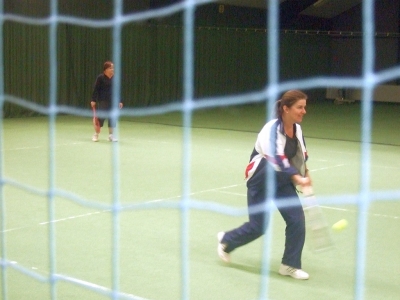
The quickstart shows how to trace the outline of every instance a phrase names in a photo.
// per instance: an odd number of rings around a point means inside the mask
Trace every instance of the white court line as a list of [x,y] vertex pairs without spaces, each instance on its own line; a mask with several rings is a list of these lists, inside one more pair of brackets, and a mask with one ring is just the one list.
[[222,187],[218,188],[209,189],[201,191],[191,193],[190,195],[193,195],[202,193],[222,190],[234,187],[236,187],[244,185],[244,183],[240,183],[242,184],[236,184]]
[[24,226],[22,227],[18,227],[14,228],[1,231],[1,233],[4,233],[17,230],[21,229],[25,229],[33,226]]
[[372,168],[376,168],[391,169],[400,169],[400,166],[389,166],[375,165],[376,166],[372,166]]
[[[227,191],[223,191],[223,190],[244,185],[244,183],[239,184],[234,184],[232,185],[209,189],[204,190],[190,193],[190,196],[203,193],[210,192],[217,192],[239,196],[246,197],[247,195],[243,193],[236,193]],[[71,220],[84,217],[91,216],[102,213],[112,211],[110,210],[105,210],[101,211],[98,211],[64,218],[51,221],[42,222],[37,225],[47,225],[51,223],[54,223]],[[182,195],[166,198],[151,200],[144,202],[149,203],[160,202],[169,200],[182,198]],[[322,208],[334,210],[338,210],[355,213],[357,212],[354,210],[340,208],[327,206],[321,206]],[[368,213],[369,215],[377,217],[389,218],[394,219],[399,219],[400,217],[381,214]],[[33,226],[22,226],[24,227],[19,227],[7,229],[0,232],[4,233],[28,228]],[[316,169],[311,171],[317,171],[328,168],[323,168],[321,169]],[[344,164],[333,166],[338,167],[345,165]]]
[[11,149],[6,149],[3,151],[8,151],[23,150],[28,150],[35,149],[44,148],[41,146],[36,146],[34,147],[22,147]]
[[[112,291],[108,288],[89,282],[75,278],[63,275],[58,275],[57,277],[67,282],[75,283],[81,286],[90,287],[94,289],[101,290],[107,293],[111,293]],[[132,294],[122,293],[124,292],[118,292],[119,297],[117,298],[123,297],[129,299],[142,300],[146,300],[146,298],[139,297]]]
[[[188,195],[192,196],[198,194],[209,192],[213,192],[221,190],[230,188],[244,185],[244,183],[240,184],[236,184],[222,187],[210,189],[194,192],[193,192]],[[180,196],[175,196],[167,198],[166,198],[151,200],[144,203],[148,203],[159,202],[173,199],[177,199],[182,198],[182,195],[178,195]],[[245,194],[236,194],[242,196]],[[226,192],[224,193],[228,193],[230,192]]]
[[347,165],[345,164],[340,164],[336,165],[328,167],[318,168],[309,170],[312,172],[324,170],[334,168],[345,166]]
[[[112,290],[106,287],[90,282],[86,281],[76,278],[64,275],[58,274],[53,274],[56,280],[60,280],[82,286],[92,290],[92,291],[99,292],[99,290],[101,294],[111,294]],[[29,275],[31,272],[16,261],[9,261],[5,263],[13,266],[14,264],[16,270]],[[136,296],[132,294],[121,292],[117,292],[118,298],[128,299],[143,300],[148,300],[148,299]],[[33,271],[39,274],[39,271],[42,276],[50,277],[48,271],[34,267],[29,268],[36,271]]]
[[[379,217],[391,219],[400,219],[400,217],[398,216],[394,216],[382,214],[373,213],[369,213],[367,214],[373,217]],[[319,206],[322,208],[333,210],[338,210],[353,213],[357,213],[357,211],[355,210],[341,208],[326,206]]]
[[220,191],[220,193],[229,194],[229,195],[242,196],[244,197],[248,195],[241,193],[237,193],[224,191]]
[[[111,292],[108,288],[89,282],[85,281],[75,278],[63,275],[58,275],[56,274],[59,279],[68,282],[76,284],[89,288],[100,290],[106,292]],[[227,192],[229,191],[223,191],[223,190],[234,187],[240,186],[245,184],[236,184],[217,188],[209,189],[201,191],[191,193],[190,195],[198,194],[206,192],[214,191],[243,196],[247,196],[244,194]],[[59,222],[63,221],[72,220],[78,218],[90,216],[102,213],[111,210],[105,210],[103,211],[99,211],[60,219],[46,222],[39,223],[39,225],[46,225],[52,222]],[[325,209],[338,210],[346,212],[357,213],[357,211],[348,209],[331,207],[327,206],[320,206]],[[125,298],[132,299],[143,300],[147,300],[144,298],[138,297],[131,294],[123,293],[121,291],[120,295]],[[375,217],[379,217],[395,219],[400,219],[398,216],[392,216],[380,214],[368,213],[368,215]],[[172,197],[167,199],[161,199],[148,201],[148,203],[156,201],[165,201],[171,199],[181,198],[181,196],[176,197]],[[36,267],[32,266],[30,269],[44,273],[44,271]],[[26,227],[22,227],[18,228],[10,229],[3,232],[21,229],[28,228]],[[10,264],[19,264],[15,261],[11,261]]]
[[[1,149],[0,152],[4,151],[9,151],[26,150],[30,150],[44,148],[48,148],[48,146],[31,146],[27,147],[19,147],[15,148]],[[87,143],[85,142],[74,142],[70,143],[65,143],[57,144],[53,147],[60,147],[82,144]]]
[[[112,211],[108,209],[109,210],[105,210],[88,213],[64,218],[38,223],[38,225],[47,225],[51,223],[55,223],[65,221],[71,220],[83,217],[90,216],[102,213]],[[190,193],[191,196],[197,194],[208,192],[212,192],[242,185],[244,184],[234,184],[236,185],[231,185],[217,188],[209,189]],[[167,198],[151,200],[144,202],[145,203],[151,203],[165,201],[173,199],[178,199],[183,197],[180,195],[176,196]],[[24,229],[35,226],[33,225],[31,226],[26,226],[13,228],[0,231],[2,233],[4,233],[21,229]]]
[[81,215],[73,216],[65,218],[55,220],[51,221],[43,222],[39,223],[39,225],[46,225],[51,223],[55,223],[68,220],[74,219],[82,217],[89,216],[105,212],[109,211],[111,210],[105,210],[101,211],[98,211],[90,213],[83,214]]
[[[46,225],[51,223],[55,223],[59,222],[64,221],[75,219],[87,216],[91,216],[97,214],[103,213],[111,210],[102,210],[104,211],[99,211],[73,216],[68,217],[51,221],[42,222],[36,225]],[[35,226],[33,225],[29,226],[25,226],[8,229],[1,231],[1,233],[5,233],[7,232],[14,231],[22,229],[26,229],[30,227],[31,227]]]
[[[357,213],[357,211],[348,209],[340,208],[336,207],[324,206],[320,206],[320,207],[325,209],[336,210],[353,213]],[[379,217],[393,219],[400,219],[400,217],[398,216],[393,216],[389,215],[372,213],[368,213],[368,215],[375,217]],[[223,191],[220,192],[222,193],[229,194],[233,195],[246,197],[246,195],[244,194],[234,193]]]

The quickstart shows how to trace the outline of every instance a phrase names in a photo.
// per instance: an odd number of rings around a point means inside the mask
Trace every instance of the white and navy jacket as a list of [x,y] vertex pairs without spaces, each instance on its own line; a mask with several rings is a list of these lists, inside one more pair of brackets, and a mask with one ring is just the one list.
[[298,143],[297,152],[295,156],[289,161],[284,152],[286,141],[286,134],[285,134],[282,120],[278,119],[274,119],[265,124],[265,125],[260,132],[256,141],[254,150],[249,163],[245,171],[245,179],[249,180],[256,170],[261,160],[266,159],[273,167],[275,171],[281,172],[285,172],[289,175],[302,174],[300,175],[305,176],[305,162],[307,161],[308,157],[305,143],[300,124],[294,124],[294,130]]

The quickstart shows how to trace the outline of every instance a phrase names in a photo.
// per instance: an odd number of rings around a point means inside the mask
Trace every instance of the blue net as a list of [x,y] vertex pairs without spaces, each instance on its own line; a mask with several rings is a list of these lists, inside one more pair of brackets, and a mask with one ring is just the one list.
[[[374,89],[381,83],[400,77],[400,69],[391,69],[379,73],[374,72],[375,40],[374,0],[364,0],[362,7],[363,41],[362,74],[359,78],[351,77],[318,77],[281,82],[279,78],[279,1],[268,1],[267,20],[267,81],[262,89],[239,94],[196,99],[194,88],[195,61],[194,56],[195,11],[198,6],[213,2],[204,0],[188,0],[156,9],[123,15],[123,0],[113,0],[113,17],[108,20],[92,20],[58,14],[57,0],[51,0],[50,5],[50,15],[45,18],[33,18],[0,12],[0,32],[6,21],[10,21],[39,26],[49,26],[49,101],[48,106],[43,106],[4,92],[4,81],[0,79],[0,106],[2,110],[6,101],[48,116],[49,129],[49,188],[44,191],[4,177],[4,170],[0,168],[1,180],[1,240],[2,300],[10,299],[7,286],[7,276],[10,268],[50,285],[50,299],[57,299],[57,287],[60,282],[67,282],[96,292],[112,299],[144,299],[124,292],[120,289],[120,224],[121,212],[125,211],[152,207],[157,208],[174,208],[179,210],[181,223],[180,237],[181,269],[181,299],[190,299],[189,231],[190,211],[194,209],[210,211],[232,216],[246,214],[246,210],[239,210],[216,203],[201,203],[192,198],[191,183],[191,165],[193,116],[194,112],[205,108],[230,106],[249,103],[266,102],[268,111],[272,111],[275,101],[281,93],[290,89],[304,89],[333,87],[342,88],[357,88],[362,90],[360,189],[356,195],[342,195],[341,202],[357,204],[358,212],[355,284],[355,299],[364,299],[368,211],[371,203],[377,199],[395,200],[400,198],[400,190],[376,192],[371,192],[371,141]],[[117,119],[124,117],[138,117],[178,111],[183,114],[182,185],[182,194],[179,202],[159,202],[128,205],[121,203],[119,183],[119,143],[112,144],[112,203],[108,205],[94,202],[67,191],[58,189],[55,180],[55,152],[56,116],[61,113],[90,117],[90,112],[57,104],[57,28],[61,23],[93,28],[112,28],[112,58],[116,70],[122,70],[122,31],[124,25],[147,20],[151,18],[165,17],[179,12],[183,12],[183,88],[182,101],[145,108],[118,110],[118,103],[113,101],[112,116]],[[57,269],[55,220],[55,197],[62,197],[80,205],[112,213],[112,284],[110,289],[102,286],[58,273]],[[10,261],[7,254],[6,223],[7,219],[4,192],[4,186],[10,186],[48,198],[49,275],[45,275]],[[268,299],[270,259],[269,246],[272,234],[268,233],[263,245],[263,255],[258,299]],[[121,91],[121,71],[116,71],[114,78],[113,99],[117,99]],[[0,50],[0,74],[4,74],[4,53]],[[0,123],[0,143],[4,146],[3,119]],[[336,197],[326,197],[324,203],[338,201]],[[3,150],[0,165],[3,169]]]

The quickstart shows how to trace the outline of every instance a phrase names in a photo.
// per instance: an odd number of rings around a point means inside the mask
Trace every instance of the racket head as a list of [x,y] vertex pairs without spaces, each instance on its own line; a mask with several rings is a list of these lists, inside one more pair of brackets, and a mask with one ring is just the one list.
[[307,228],[310,232],[312,243],[312,248],[314,252],[320,252],[334,248],[334,244],[330,234],[330,229],[322,211],[314,194],[312,186],[308,186],[303,188],[303,192],[304,196],[303,201],[304,212],[306,220],[306,224]]

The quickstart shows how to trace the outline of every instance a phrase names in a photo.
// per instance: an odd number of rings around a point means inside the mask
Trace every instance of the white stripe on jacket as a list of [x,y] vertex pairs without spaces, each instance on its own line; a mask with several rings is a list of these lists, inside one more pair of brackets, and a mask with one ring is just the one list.
[[286,136],[284,132],[283,123],[280,119],[273,119],[264,125],[264,126],[258,135],[255,145],[256,154],[251,159],[245,171],[245,179],[248,180],[252,177],[262,159],[266,159],[273,167],[277,172],[285,172],[290,175],[301,174],[303,177],[305,174],[305,163],[308,158],[306,147],[300,124],[294,124],[295,135],[298,141],[298,150],[296,156],[290,160],[285,156],[284,152],[286,141]]

